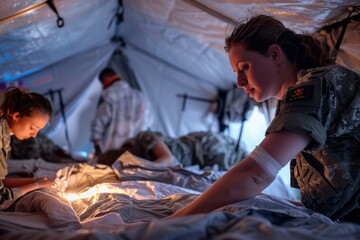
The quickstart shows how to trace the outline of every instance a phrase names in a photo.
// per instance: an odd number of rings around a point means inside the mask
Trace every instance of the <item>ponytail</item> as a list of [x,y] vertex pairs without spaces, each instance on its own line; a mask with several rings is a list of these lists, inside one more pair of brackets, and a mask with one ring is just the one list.
[[0,117],[6,117],[16,112],[19,112],[21,116],[31,116],[35,112],[39,112],[47,115],[51,117],[52,113],[52,109],[51,104],[47,98],[40,94],[32,92],[30,93],[25,90],[12,86],[6,89],[5,93],[4,100],[0,107]]
[[225,41],[225,51],[228,52],[232,46],[236,45],[241,43],[248,50],[257,52],[265,56],[271,44],[277,44],[282,48],[289,60],[289,61],[293,63],[296,69],[308,69],[333,64],[334,62],[330,55],[330,49],[328,45],[314,36],[303,34],[298,34],[284,26],[281,22],[270,16],[263,15],[259,15],[249,19],[248,21],[242,21],[235,27],[230,36],[227,37]]
[[286,55],[290,62],[294,64],[296,68],[301,69],[307,69],[314,68],[327,65],[334,64],[334,62],[330,54],[330,49],[328,45],[315,36],[303,34],[298,34],[286,28],[277,40],[277,44],[283,49]]

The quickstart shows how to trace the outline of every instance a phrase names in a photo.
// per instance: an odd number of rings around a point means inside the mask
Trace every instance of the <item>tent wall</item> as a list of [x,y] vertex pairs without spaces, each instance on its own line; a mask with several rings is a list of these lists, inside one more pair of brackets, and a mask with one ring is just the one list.
[[[138,86],[150,101],[154,119],[153,129],[172,136],[177,136],[193,131],[218,129],[216,100],[218,96],[218,91],[232,88],[236,77],[228,62],[228,55],[223,51],[224,40],[238,19],[247,17],[254,13],[268,14],[273,15],[298,32],[313,33],[325,26],[344,19],[348,16],[350,9],[359,10],[359,4],[355,1],[294,1],[290,4],[270,1],[255,1],[247,2],[195,0],[156,0],[152,1],[134,0],[115,1],[103,0],[53,0],[59,14],[64,20],[65,25],[60,28],[56,25],[57,15],[41,0],[24,1],[20,0],[10,1],[6,0],[0,7],[0,89],[12,85],[18,85],[40,93],[53,92],[54,120],[46,130],[49,136],[58,144],[68,148],[65,125],[61,113],[60,103],[56,91],[61,91],[64,102],[69,135],[72,151],[83,151],[88,153],[92,150],[89,140],[91,123],[101,88],[97,78],[98,73],[104,66],[111,64],[127,79],[136,79]],[[360,28],[359,21],[351,21],[344,36],[337,59],[339,63],[360,71],[359,51]],[[255,109],[250,119],[245,123],[243,137],[250,150],[261,139],[269,121],[269,115],[263,116],[259,110]],[[113,58],[115,49],[122,51],[132,72],[128,75],[123,63],[118,65],[119,59]],[[323,35],[333,47],[341,31],[341,26]],[[236,138],[239,132],[239,123],[235,123],[226,131],[232,136]],[[112,41],[114,36],[124,40],[124,47],[120,42]],[[123,21],[119,21],[115,14],[123,14]],[[41,7],[28,10],[33,4]],[[205,101],[190,99],[190,97],[205,99]],[[189,96],[185,103],[183,96]]]

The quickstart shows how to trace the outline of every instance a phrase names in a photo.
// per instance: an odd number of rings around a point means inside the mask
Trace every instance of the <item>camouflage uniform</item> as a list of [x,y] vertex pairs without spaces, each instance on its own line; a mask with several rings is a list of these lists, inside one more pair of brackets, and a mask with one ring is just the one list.
[[135,136],[139,132],[148,129],[152,120],[149,108],[149,104],[143,94],[139,90],[131,88],[129,84],[123,80],[114,82],[109,88],[104,89],[98,103],[96,114],[91,126],[91,141],[101,141],[101,148],[102,152],[113,149],[119,148],[127,138]]
[[[236,156],[235,151],[236,141],[229,137],[222,134],[206,131],[199,132],[195,132],[182,136],[175,140],[177,148],[173,148],[174,143],[169,141],[165,141],[171,150],[173,154],[177,157],[184,166],[199,164],[200,168],[207,166],[212,166],[216,164],[223,170],[228,170],[239,161],[244,158],[247,154],[243,151],[239,154],[243,155],[239,157]],[[185,150],[179,150],[181,149],[187,149]]]
[[207,131],[191,133],[177,138],[166,137],[161,134],[162,133],[145,131],[139,133],[133,138],[128,139],[123,145],[122,148],[130,149],[128,150],[136,155],[151,161],[155,161],[156,157],[152,154],[152,150],[155,146],[159,138],[163,140],[177,160],[184,166],[189,166],[197,164],[202,168],[206,166],[212,166],[216,164],[222,169],[227,170],[247,155],[244,151],[243,154],[239,159],[234,153],[236,142],[231,138],[218,133],[209,132]]
[[7,121],[3,118],[1,118],[0,121],[0,205],[6,200],[14,199],[20,196],[21,194],[20,190],[17,188],[11,188],[11,189],[4,187],[2,180],[3,179],[4,179],[8,172],[8,168],[6,160],[7,160],[10,149],[10,130]]
[[38,133],[36,137],[23,140],[18,140],[15,136],[11,136],[11,147],[10,158],[15,160],[28,159],[36,159],[40,158],[44,160],[49,162],[62,163],[75,162],[76,160],[72,156],[59,146],[57,145],[43,133]]
[[311,143],[301,152],[296,157],[296,164],[292,163],[292,173],[301,192],[301,201],[306,207],[330,217],[334,219],[338,219],[359,208],[360,184],[360,75],[339,65],[333,65],[299,72],[297,84],[288,90],[284,99],[279,102],[275,117],[267,130],[267,134],[285,129],[291,131],[306,134],[311,138]]

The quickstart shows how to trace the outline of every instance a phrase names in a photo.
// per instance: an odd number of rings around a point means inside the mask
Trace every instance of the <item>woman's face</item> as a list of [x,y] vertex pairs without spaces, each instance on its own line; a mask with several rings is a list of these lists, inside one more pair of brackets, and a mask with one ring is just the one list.
[[10,130],[19,140],[22,140],[27,139],[32,137],[36,137],[37,133],[43,128],[44,128],[50,119],[51,118],[47,115],[42,113],[33,113],[30,117],[28,116],[22,116],[17,112],[13,114],[9,120],[9,124]]
[[256,52],[247,50],[240,44],[232,46],[229,52],[229,60],[232,67],[234,71],[237,75],[237,85],[239,88],[243,88],[246,93],[257,102],[261,102],[266,100],[272,97],[275,97],[279,89],[277,75],[277,67],[271,54],[269,56],[265,56]]

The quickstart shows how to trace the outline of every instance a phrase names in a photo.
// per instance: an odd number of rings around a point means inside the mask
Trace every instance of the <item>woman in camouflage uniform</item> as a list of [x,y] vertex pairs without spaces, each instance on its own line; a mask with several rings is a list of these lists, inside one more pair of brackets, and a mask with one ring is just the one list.
[[274,180],[279,170],[295,156],[296,160],[292,173],[301,192],[301,202],[306,207],[336,220],[360,222],[360,210],[360,75],[355,72],[334,63],[329,53],[329,48],[313,36],[296,33],[271,16],[259,15],[251,18],[246,22],[239,23],[225,42],[225,49],[229,55],[230,64],[237,75],[237,84],[258,103],[273,97],[279,100],[276,115],[266,132],[264,140],[243,160],[229,171],[210,188],[192,203],[170,217],[213,211],[219,207],[256,196]]
[[7,174],[7,160],[10,150],[10,136],[13,135],[20,140],[35,137],[39,131],[48,123],[52,114],[52,110],[51,105],[47,98],[37,93],[30,93],[15,87],[11,87],[6,90],[4,100],[0,108],[0,192],[0,205],[6,200],[14,199],[24,194],[29,191],[42,187],[46,187],[54,184],[45,178],[36,179],[28,178],[4,178]]

